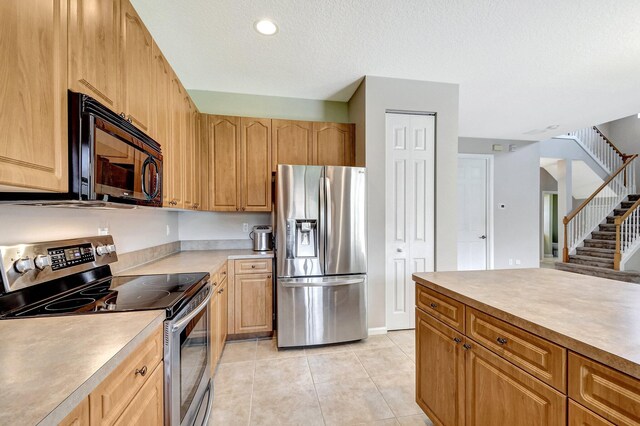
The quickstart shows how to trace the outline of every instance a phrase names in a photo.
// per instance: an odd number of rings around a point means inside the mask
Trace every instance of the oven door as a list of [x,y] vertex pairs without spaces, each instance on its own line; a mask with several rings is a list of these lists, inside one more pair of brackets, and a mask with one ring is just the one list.
[[212,294],[211,286],[209,283],[198,292],[184,309],[174,318],[165,322],[165,425],[170,426],[184,425],[195,426],[207,425],[211,408],[213,391],[210,375],[211,334],[210,325],[210,301]]

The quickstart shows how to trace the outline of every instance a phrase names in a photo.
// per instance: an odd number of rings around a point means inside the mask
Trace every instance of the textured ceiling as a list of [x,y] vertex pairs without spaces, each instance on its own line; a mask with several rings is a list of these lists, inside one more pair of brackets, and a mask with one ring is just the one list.
[[[619,118],[640,112],[640,1],[633,0],[228,0],[131,0],[187,88],[217,91],[347,101],[364,75],[371,75],[455,83],[460,84],[460,136],[539,140],[566,131]],[[260,36],[251,25],[263,16],[271,18],[279,24],[280,32],[274,37]],[[545,129],[549,125],[560,125],[556,130]]]

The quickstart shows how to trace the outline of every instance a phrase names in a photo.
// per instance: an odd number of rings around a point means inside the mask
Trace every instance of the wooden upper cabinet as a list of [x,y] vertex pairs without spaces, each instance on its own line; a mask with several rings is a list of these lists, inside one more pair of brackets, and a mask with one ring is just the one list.
[[215,211],[240,211],[240,191],[238,167],[240,163],[239,159],[240,151],[240,117],[208,115],[208,121],[207,132],[209,163],[209,209]]
[[120,97],[120,80],[121,76],[119,51],[120,45],[120,6],[121,0],[69,0],[69,38],[69,88],[74,91],[87,94],[115,112],[120,113],[121,104]]
[[170,202],[172,201],[171,180],[172,169],[170,165],[173,160],[171,149],[171,101],[172,79],[173,73],[168,62],[154,42],[153,47],[154,72],[153,73],[154,87],[152,99],[152,121],[153,137],[161,146],[161,150],[163,158],[163,186],[162,190],[164,207],[171,207]]
[[436,425],[461,426],[465,425],[465,351],[462,346],[464,336],[423,312],[416,310],[416,402]]
[[200,168],[200,173],[199,177],[200,181],[200,204],[201,202],[200,210],[206,211],[210,210],[209,201],[210,198],[209,193],[210,168],[209,159],[209,150],[207,134],[208,130],[208,124],[207,115],[203,114],[199,114],[198,127],[198,142],[200,146],[200,156],[199,160]]
[[272,171],[277,171],[277,164],[308,165],[313,164],[312,148],[313,144],[313,123],[311,122],[272,119]]
[[0,5],[0,52],[2,59],[0,85],[0,163],[0,191],[18,190],[25,188],[47,191],[64,192],[68,191],[67,86],[67,0],[1,0]]
[[241,118],[241,152],[240,156],[241,162],[241,209],[248,211],[271,211],[271,119]]
[[195,203],[194,178],[195,180],[194,169],[194,146],[193,133],[194,135],[193,123],[192,106],[186,92],[183,101],[183,122],[182,137],[183,141],[182,174],[182,180],[184,199],[184,208],[188,209],[192,209]]
[[200,132],[201,127],[200,123],[201,119],[201,115],[195,106],[190,100],[192,119],[191,117],[192,133],[193,131],[191,144],[192,143],[193,148],[192,157],[192,165],[193,195],[194,203],[192,208],[196,210],[202,210],[202,182],[206,177],[202,176],[203,171],[201,163],[202,155],[201,133]]
[[151,113],[151,102],[153,87],[152,83],[153,67],[153,39],[133,7],[128,0],[122,0],[121,7],[122,66],[123,98],[123,109],[127,117],[137,127],[146,133],[150,133]]
[[172,74],[171,85],[170,110],[170,126],[171,130],[170,135],[170,163],[163,164],[164,170],[169,170],[168,190],[169,192],[169,207],[180,208],[184,207],[182,176],[184,143],[183,134],[184,136],[184,99],[185,93],[180,82],[176,76]]
[[313,122],[313,157],[312,164],[319,165],[344,166],[353,166],[355,157],[354,144],[354,125],[350,124],[323,122]]

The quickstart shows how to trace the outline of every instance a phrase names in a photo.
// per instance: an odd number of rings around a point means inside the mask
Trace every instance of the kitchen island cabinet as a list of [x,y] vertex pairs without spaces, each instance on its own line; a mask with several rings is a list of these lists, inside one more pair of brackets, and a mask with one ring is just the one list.
[[637,303],[640,299],[640,285],[543,269],[524,270],[418,273],[413,276],[416,283],[416,401],[436,425],[520,424],[525,425],[640,425],[640,336],[637,332],[640,316]]

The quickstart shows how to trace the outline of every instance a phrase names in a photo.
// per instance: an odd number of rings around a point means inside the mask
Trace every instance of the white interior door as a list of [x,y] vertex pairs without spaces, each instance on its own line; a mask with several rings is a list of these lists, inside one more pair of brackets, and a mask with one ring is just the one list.
[[435,119],[434,115],[418,115],[386,113],[386,262],[386,290],[387,330],[415,328],[415,285],[410,276],[415,272],[429,272],[434,270],[434,186]]
[[458,251],[458,270],[487,270],[488,256],[488,243],[489,239],[488,226],[488,183],[489,159],[485,157],[460,156],[458,160],[458,215],[457,219],[458,227],[457,245]]

